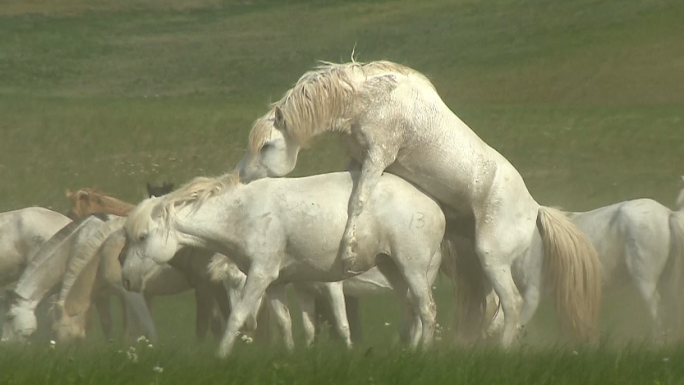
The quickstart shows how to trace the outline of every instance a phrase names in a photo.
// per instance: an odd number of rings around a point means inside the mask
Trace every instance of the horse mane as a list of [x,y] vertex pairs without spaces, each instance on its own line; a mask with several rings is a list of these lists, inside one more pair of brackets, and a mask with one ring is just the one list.
[[316,68],[303,74],[291,89],[287,91],[281,99],[271,105],[271,110],[263,117],[256,120],[250,133],[250,149],[253,154],[257,154],[268,138],[275,117],[276,109],[281,110],[286,123],[284,128],[300,145],[305,146],[314,137],[326,130],[343,132],[348,113],[367,101],[371,96],[377,95],[377,90],[390,91],[396,87],[396,75],[416,75],[428,80],[422,74],[408,67],[388,61],[379,61],[364,63],[354,61],[340,64],[321,61]]
[[91,203],[99,205],[101,210],[107,213],[120,216],[126,216],[135,206],[135,205],[122,201],[96,189],[92,188],[82,188],[73,195],[77,197],[76,200],[86,198]]
[[209,198],[234,189],[240,185],[239,174],[232,172],[215,178],[203,177],[197,177],[192,180],[181,187],[161,197],[157,197],[149,198],[140,203],[134,210],[129,213],[125,226],[128,234],[135,237],[145,231],[149,220],[157,216],[157,212],[161,218],[167,221],[177,208],[192,205],[197,209]]
[[108,240],[115,234],[121,239],[123,234],[122,229],[124,218],[117,218],[103,226],[99,227],[93,235],[89,236],[84,245],[80,245],[74,254],[68,258],[67,265],[62,283],[58,301],[64,303],[67,299],[71,290],[81,275],[82,271],[95,259],[100,255],[100,251],[108,244]]
[[55,253],[61,251],[61,247],[80,228],[93,217],[102,220],[100,216],[92,215],[79,218],[71,222],[61,229],[52,237],[48,241],[43,244],[27,267],[17,283],[14,293],[25,299],[30,299],[36,284],[34,274],[48,261],[52,258]]

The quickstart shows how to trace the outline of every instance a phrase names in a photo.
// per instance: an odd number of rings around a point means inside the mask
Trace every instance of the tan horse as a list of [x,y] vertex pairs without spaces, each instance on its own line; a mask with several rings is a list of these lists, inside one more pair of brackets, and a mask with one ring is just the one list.
[[[229,314],[228,296],[222,285],[214,283],[209,280],[207,266],[213,253],[196,249],[186,249],[180,251],[169,264],[172,268],[162,269],[152,278],[144,295],[150,309],[152,305],[152,297],[160,295],[175,295],[186,291],[190,288],[194,289],[197,308],[196,334],[199,339],[203,339],[210,327],[217,338],[223,335],[223,325]],[[74,193],[67,189],[66,194],[72,205],[69,215],[78,217],[92,213],[105,213],[126,216],[135,206],[93,189],[85,188]],[[165,185],[168,189],[174,185]]]

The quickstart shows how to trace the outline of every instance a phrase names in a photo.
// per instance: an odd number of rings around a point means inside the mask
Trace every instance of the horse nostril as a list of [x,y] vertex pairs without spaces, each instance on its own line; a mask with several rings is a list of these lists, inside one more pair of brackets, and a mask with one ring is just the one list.
[[130,291],[130,280],[128,279],[124,279],[123,286],[124,284],[124,289],[127,289],[125,290]]

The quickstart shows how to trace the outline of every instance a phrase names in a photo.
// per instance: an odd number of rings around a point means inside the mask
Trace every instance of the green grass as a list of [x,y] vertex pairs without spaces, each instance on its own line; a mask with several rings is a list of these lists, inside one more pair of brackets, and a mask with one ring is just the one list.
[[[389,351],[373,349],[349,352],[337,348],[321,347],[289,356],[278,350],[265,351],[256,347],[244,347],[239,355],[220,363],[208,351],[191,346],[158,346],[150,349],[143,344],[136,344],[137,363],[128,358],[129,347],[120,346],[92,346],[76,349],[25,348],[8,354],[0,351],[3,368],[0,378],[7,385],[35,383],[101,384],[105,378],[107,384],[209,384],[213,383],[244,384],[437,384],[468,383],[505,384],[669,384],[681,383],[684,373],[684,366],[679,364],[684,357],[681,350],[656,352],[632,349],[616,354],[604,351],[568,351],[555,353],[524,351],[508,354],[493,350],[455,350],[434,352],[424,355],[413,354],[403,351]],[[154,371],[154,367],[164,368],[161,373]],[[31,364],[32,371],[21,370]]]
[[[353,48],[360,61],[387,59],[407,64],[428,75],[452,110],[519,169],[533,195],[541,203],[579,212],[630,198],[651,197],[670,207],[677,191],[684,147],[684,22],[684,3],[678,0],[510,0],[402,1],[124,0],[4,0],[0,12],[0,211],[38,204],[66,212],[65,188],[95,187],[132,202],[143,198],[145,181],[182,183],[197,175],[216,175],[232,168],[243,153],[251,123],[318,60],[348,61]],[[43,343],[23,349],[0,348],[0,383],[298,383],[616,383],[661,384],[682,382],[682,349],[622,349],[628,335],[638,344],[646,332],[643,307],[623,294],[607,297],[603,319],[610,347],[574,354],[544,345],[557,330],[550,309],[544,306],[528,330],[529,351],[508,353],[451,348],[444,340],[435,354],[414,357],[391,344],[399,314],[390,296],[361,302],[366,342],[349,354],[323,340],[321,347],[289,356],[276,349],[241,345],[236,356],[224,364],[213,359],[214,342],[199,346],[194,343],[194,305],[190,294],[155,301],[155,318],[163,344],[149,351],[139,347],[139,363],[128,362],[124,346],[102,344],[97,325],[92,325],[89,345],[49,351]],[[346,156],[331,136],[301,154],[295,176],[343,169]],[[439,323],[450,325],[449,285],[438,283]],[[156,364],[165,367],[160,375],[151,370]],[[300,317],[292,306],[296,326]]]

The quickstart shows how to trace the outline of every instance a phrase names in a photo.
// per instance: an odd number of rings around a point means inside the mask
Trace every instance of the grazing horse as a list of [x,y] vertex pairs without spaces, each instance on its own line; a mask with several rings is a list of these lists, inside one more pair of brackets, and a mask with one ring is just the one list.
[[[228,318],[229,310],[227,296],[222,286],[211,282],[208,276],[207,266],[213,253],[200,250],[188,250],[180,250],[176,257],[169,262],[168,267],[156,270],[153,279],[154,283],[149,285],[147,290],[144,294],[148,307],[152,308],[152,296],[179,294],[193,287],[196,301],[196,335],[199,340],[204,339],[210,327],[217,338],[223,334],[223,318]],[[104,213],[125,216],[136,206],[92,189],[82,189],[75,193],[67,191],[67,196],[72,203],[70,215],[78,217],[92,213]],[[147,183],[148,195],[158,194],[162,195],[170,191],[174,184],[166,183],[158,188]],[[192,253],[199,254],[192,257]]]
[[17,280],[36,254],[42,245],[61,229],[71,222],[69,218],[59,213],[40,207],[30,207],[0,214],[0,288]]
[[[525,280],[529,286],[541,287],[543,280],[554,286],[560,318],[573,335],[582,340],[598,336],[601,279],[600,264],[595,251],[584,235],[558,211],[539,205],[530,194],[520,174],[508,160],[482,140],[445,105],[432,84],[424,75],[410,68],[392,62],[380,61],[365,64],[356,62],[341,64],[324,63],[318,68],[308,72],[262,117],[257,120],[251,130],[247,152],[236,167],[245,183],[261,178],[285,176],[294,169],[299,151],[316,137],[329,132],[338,133],[349,154],[361,164],[361,173],[348,202],[348,217],[338,257],[345,274],[369,268],[372,257],[359,255],[357,225],[380,178],[386,170],[415,184],[441,203],[449,220],[460,233],[473,239],[483,271],[499,297],[506,317],[501,342],[505,347],[514,342],[520,324],[529,321],[520,315],[523,302],[537,300],[532,297],[521,297],[512,275],[517,271],[516,280]],[[532,252],[537,247],[543,247],[543,253]]]
[[10,301],[9,310],[4,321],[2,341],[24,341],[35,331],[37,326],[35,310],[39,303],[49,297],[51,293],[58,290],[63,278],[70,258],[76,258],[84,254],[94,254],[113,228],[122,225],[116,223],[120,218],[110,219],[103,215],[94,215],[81,218],[70,223],[59,231],[42,246],[23,273],[14,289],[6,291]]
[[[684,212],[680,206],[678,211],[673,211],[652,199],[636,199],[611,205],[585,212],[569,212],[565,213],[577,227],[585,233],[597,251],[602,265],[604,291],[614,291],[629,284],[634,285],[648,311],[651,325],[652,339],[656,341],[662,338],[665,326],[672,327],[676,333],[681,331],[682,310],[681,297],[684,292]],[[527,302],[523,311],[531,316],[536,312],[536,304]],[[680,192],[679,202],[684,194]],[[528,288],[522,287],[523,292]]]
[[[218,354],[223,357],[230,353],[240,327],[266,292],[287,347],[293,349],[291,322],[286,304],[285,285],[290,282],[334,282],[345,278],[336,256],[347,215],[345,207],[354,183],[352,173],[334,173],[303,178],[287,179],[266,179],[241,186],[236,175],[228,175],[218,178],[197,178],[178,190],[160,198],[151,198],[144,201],[130,214],[126,222],[127,251],[123,270],[124,286],[136,291],[144,290],[147,272],[152,265],[168,261],[183,246],[210,248],[231,258],[247,276],[243,294],[231,314]],[[412,335],[411,345],[414,349],[420,342],[426,350],[431,345],[434,334],[436,309],[427,275],[430,266],[441,261],[440,245],[444,235],[445,218],[438,204],[415,187],[390,174],[383,177],[368,204],[369,209],[360,222],[362,252],[369,255],[398,292],[403,293],[421,319],[421,333]]]

